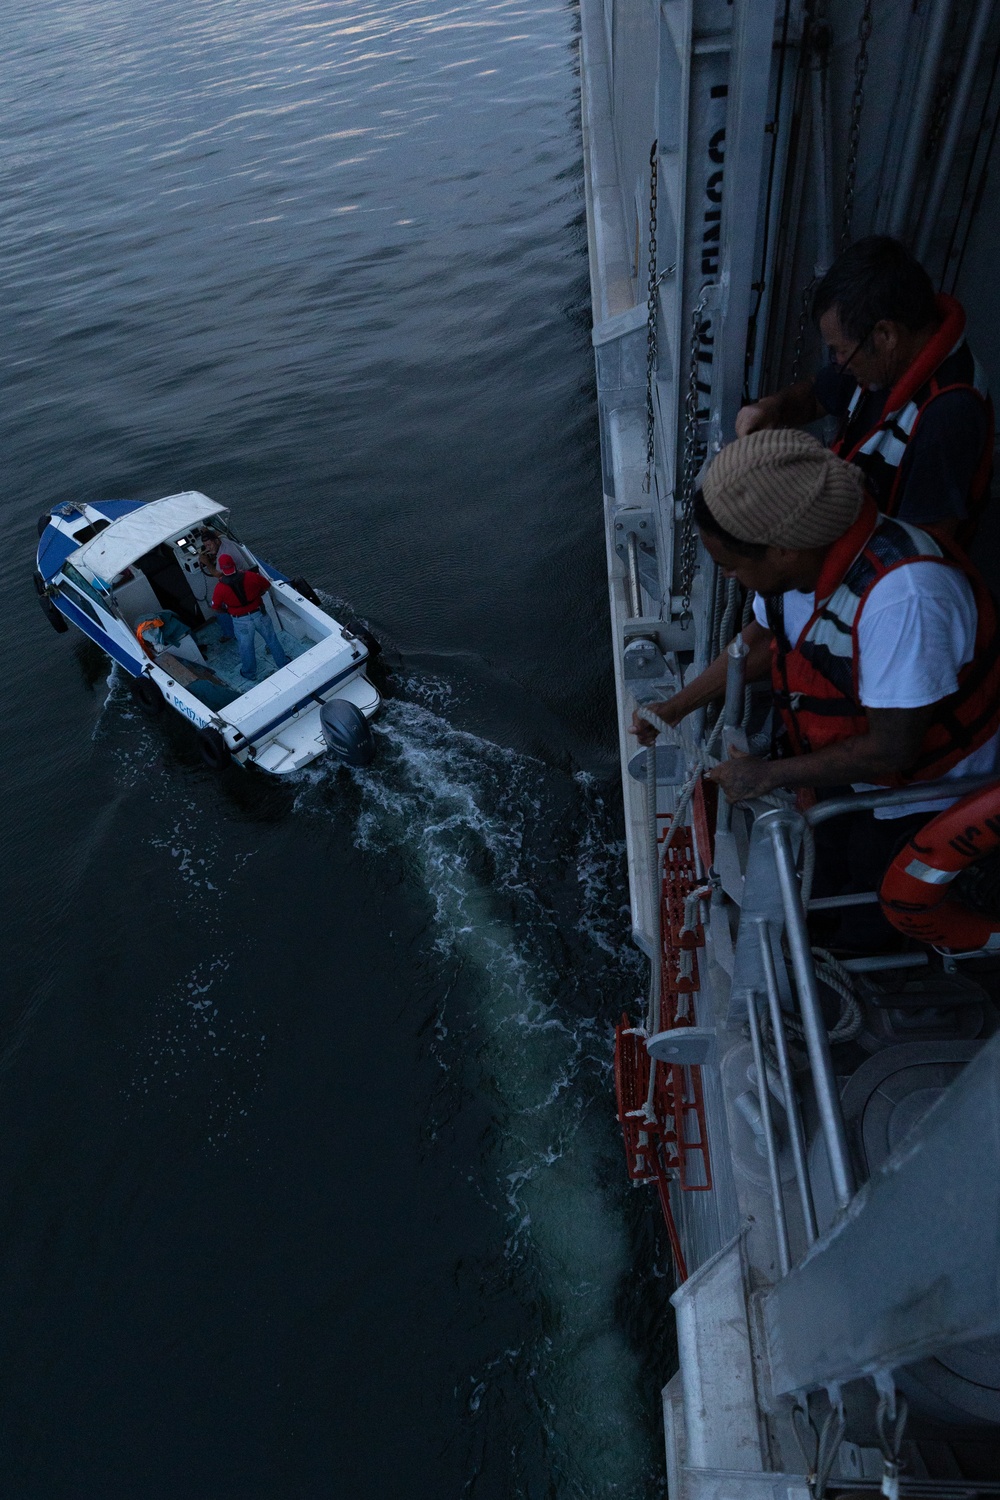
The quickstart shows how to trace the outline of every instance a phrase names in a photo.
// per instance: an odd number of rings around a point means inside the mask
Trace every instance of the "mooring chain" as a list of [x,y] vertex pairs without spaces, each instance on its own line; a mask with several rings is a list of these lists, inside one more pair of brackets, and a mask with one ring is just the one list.
[[873,27],[873,10],[874,0],[865,0],[858,28],[858,48],[855,60],[855,68],[848,137],[848,145],[841,247],[845,248],[850,244],[860,141],[860,129],[864,98],[865,80],[869,65],[868,46]]
[[814,275],[803,290],[797,333],[793,354],[790,383],[795,384],[799,379],[804,352],[805,339],[810,320],[810,306],[814,290],[820,277]]
[[707,305],[707,283],[692,313],[688,382],[684,410],[683,462],[680,495],[681,524],[679,581],[682,609],[682,624],[686,625],[690,618],[691,593],[697,556],[697,541],[693,518],[695,481],[704,459],[705,449],[698,436],[698,392],[699,355],[703,329],[702,319]]
[[655,455],[654,383],[657,361],[658,284],[657,269],[657,233],[658,143],[654,139],[650,153],[650,196],[647,307],[646,464],[643,488],[647,494],[651,492]]

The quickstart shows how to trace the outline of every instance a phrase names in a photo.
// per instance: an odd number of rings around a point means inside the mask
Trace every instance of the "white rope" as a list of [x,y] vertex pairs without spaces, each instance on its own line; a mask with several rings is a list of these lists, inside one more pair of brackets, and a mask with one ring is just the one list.
[[[658,1028],[660,1005],[662,938],[661,915],[661,869],[658,839],[656,759],[655,743],[646,749],[646,790],[647,834],[652,882],[651,923],[652,949],[646,1023],[646,1035],[652,1035]],[[644,1118],[649,1125],[655,1122],[654,1096],[656,1073],[656,1059],[651,1059],[648,1090],[643,1109]],[[645,710],[650,719],[656,721],[655,727],[667,728],[651,710]]]
[[[723,724],[721,715],[705,744],[697,756],[691,773],[683,785],[671,821],[671,826],[664,843],[660,858],[664,858],[676,832],[682,826],[696,786],[704,772],[713,753],[715,745],[722,733]],[[662,733],[673,728],[647,707],[640,707],[637,711],[639,717]]]
[[664,733],[668,732],[672,727],[652,710],[647,706],[640,706],[637,710],[638,716],[653,727],[659,732]]
[[[826,949],[814,946],[811,950],[815,961],[817,979],[838,995],[841,1005],[840,1013],[834,1025],[828,1032],[829,1042],[834,1045],[854,1040],[863,1029],[863,1014],[859,1003],[857,984],[853,975]],[[765,1010],[762,1041],[766,1060],[770,1065],[777,1066],[777,1055],[771,1034],[770,1018]],[[798,1042],[804,1037],[804,1027],[799,1016],[783,1009],[782,1016],[786,1032]],[[749,1026],[744,1031],[749,1035]]]
[[651,959],[650,980],[647,1007],[647,1033],[652,1034],[657,1028],[660,992],[660,959],[662,945],[660,886],[661,882],[656,799],[657,787],[655,771],[656,750],[655,744],[646,748],[646,789],[647,835],[652,882],[651,931],[653,954]]
[[861,1032],[863,1021],[862,1012],[858,1000],[853,976],[827,949],[813,946],[812,951],[816,964],[817,978],[841,998],[841,1014],[833,1028],[828,1033],[831,1044],[852,1040]]
[[[699,906],[702,900],[710,898],[713,893],[712,884],[706,884],[689,892],[684,901],[684,915],[680,933],[681,939],[687,934],[696,937],[700,918]],[[684,979],[692,979],[694,972],[694,947],[683,946],[680,951],[678,977]],[[687,995],[682,993],[678,1000],[678,1018],[688,1013]]]
[[705,899],[709,899],[713,893],[713,888],[711,884],[706,884],[691,891],[685,899],[684,908],[684,921],[681,931],[695,933],[700,919],[698,908],[700,902]]

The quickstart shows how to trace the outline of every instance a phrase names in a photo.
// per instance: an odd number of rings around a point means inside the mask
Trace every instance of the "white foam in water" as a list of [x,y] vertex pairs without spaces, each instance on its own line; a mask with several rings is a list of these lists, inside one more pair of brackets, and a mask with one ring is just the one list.
[[[226,979],[234,954],[218,953],[195,964],[161,1005],[146,1057],[138,1063],[127,1093],[140,1101],[151,1096],[161,1107],[163,1098],[189,1109],[194,1096],[203,1117],[205,1143],[212,1147],[225,1140],[233,1123],[247,1115],[249,1098],[262,1079],[262,1059],[267,1049],[267,1040],[248,1014],[245,997],[236,997]],[[213,1081],[209,1090],[203,1085],[206,1071]]]
[[[391,700],[378,726],[379,756],[371,770],[354,773],[362,798],[355,825],[355,843],[375,856],[405,849],[416,866],[433,911],[432,941],[439,956],[460,959],[474,1015],[441,1012],[435,1019],[433,1053],[444,1069],[472,1069],[472,1084],[493,1101],[500,1128],[490,1131],[485,1195],[505,1211],[507,1279],[528,1282],[544,1308],[546,1332],[532,1347],[499,1351],[483,1370],[469,1372],[468,1412],[494,1442],[513,1390],[541,1431],[536,1448],[545,1455],[554,1495],[592,1499],[649,1494],[655,1464],[638,1395],[639,1362],[616,1315],[617,1297],[631,1267],[625,1223],[598,1178],[613,1128],[610,1015],[598,1019],[586,985],[631,998],[642,963],[628,944],[619,841],[609,836],[601,795],[590,777],[580,773],[569,784],[541,763],[454,728],[439,712],[455,706],[454,688],[444,679],[422,675],[404,682],[409,701]],[[195,967],[162,1007],[147,1055],[132,1079],[131,1095],[184,1100],[206,1068],[213,1076],[207,1138],[222,1140],[236,1115],[245,1114],[266,1044],[245,1014],[231,1015],[219,998],[228,958]],[[155,845],[178,877],[174,899],[218,906],[228,867],[195,802],[178,806]],[[334,772],[328,761],[300,772],[295,807],[312,810]],[[120,674],[112,669],[107,702],[130,719],[134,714]],[[552,886],[566,883],[567,869],[574,877],[569,913],[553,907]],[[567,958],[567,921],[588,968],[578,972]],[[121,752],[134,769],[149,758],[146,744]],[[529,1493],[511,1473],[511,1500]]]
[[[567,996],[575,981],[566,971],[560,920],[547,901],[552,855],[532,851],[533,836],[542,827],[558,838],[566,813],[552,806],[552,775],[539,763],[455,729],[424,704],[396,700],[386,706],[377,765],[356,777],[363,794],[355,841],[373,853],[405,847],[417,861],[433,906],[436,947],[459,958],[477,976],[478,1012],[453,1037],[440,1018],[438,1044],[468,1068],[470,1048],[478,1083],[496,1103],[501,1128],[491,1132],[493,1168],[508,1211],[506,1254],[512,1271],[531,1269],[546,1307],[548,1333],[538,1348],[504,1352],[470,1380],[469,1411],[482,1423],[496,1416],[490,1393],[503,1382],[531,1383],[534,1408],[542,1415],[553,1494],[597,1497],[648,1493],[652,1459],[637,1397],[638,1361],[616,1317],[616,1298],[629,1269],[629,1247],[622,1217],[596,1178],[606,1153],[611,1119],[610,1022],[574,1013]],[[584,817],[575,852],[579,897],[578,932],[602,954],[596,965],[622,994],[634,988],[636,962],[624,942],[619,875],[612,875],[621,850],[603,835],[600,799],[582,776],[570,790],[576,821]]]

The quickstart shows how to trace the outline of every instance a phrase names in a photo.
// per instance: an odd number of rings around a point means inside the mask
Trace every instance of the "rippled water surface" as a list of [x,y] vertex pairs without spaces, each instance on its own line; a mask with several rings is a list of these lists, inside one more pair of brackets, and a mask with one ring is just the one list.
[[[590,349],[576,77],[576,16],[571,4],[167,0],[157,5],[108,0],[6,6],[0,258],[3,280],[6,693],[2,896],[10,933],[0,1024],[0,1464],[11,1499],[257,1500],[650,1497],[660,1494],[657,1407],[666,1293],[643,1204],[625,1191],[609,1078],[610,1028],[643,979],[627,940]],[[55,637],[35,605],[30,579],[36,515],[65,499],[164,495],[188,487],[220,499],[262,552],[368,622],[384,642],[392,679],[373,769],[355,774],[320,765],[291,782],[203,770],[183,722],[141,719],[102,655],[74,635]]]

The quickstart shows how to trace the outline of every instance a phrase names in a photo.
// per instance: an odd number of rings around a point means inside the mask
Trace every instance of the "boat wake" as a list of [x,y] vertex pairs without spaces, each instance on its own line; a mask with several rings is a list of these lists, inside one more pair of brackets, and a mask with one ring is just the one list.
[[[649,1417],[648,1340],[628,1337],[629,1305],[643,1295],[631,1275],[635,1260],[610,1075],[614,1021],[644,986],[643,963],[629,942],[623,839],[601,783],[582,773],[573,775],[454,727],[461,704],[448,680],[423,674],[402,679],[376,727],[378,758],[370,769],[348,773],[325,760],[299,774],[292,787],[297,816],[333,818],[380,871],[393,861],[427,914],[421,950],[416,956],[412,1004],[443,993],[423,1034],[442,1081],[428,1096],[422,1130],[429,1151],[445,1151],[455,1130],[478,1137],[477,1187],[502,1226],[496,1257],[484,1269],[481,1295],[499,1309],[517,1301],[522,1343],[495,1349],[481,1366],[458,1375],[466,1497],[652,1497],[661,1493],[655,1428]],[[221,930],[213,964],[197,966],[165,1001],[151,1045],[132,1079],[133,1096],[185,1099],[191,1085],[185,1073],[208,1070],[215,1080],[208,1136],[221,1141],[247,1107],[267,1044],[250,1017],[231,1015],[223,1002],[229,953]],[[177,802],[175,786],[152,844],[174,875],[166,900],[194,904],[211,929],[222,921],[229,859],[221,859],[198,796]],[[127,719],[131,744],[117,746],[122,757],[148,763],[155,747],[113,677],[109,699]]]
[[[630,1496],[656,1493],[655,1460],[639,1394],[639,1361],[622,1326],[619,1305],[631,1262],[609,1076],[613,1019],[642,983],[638,958],[628,944],[622,845],[599,787],[586,776],[570,776],[454,728],[440,712],[448,705],[448,684],[422,677],[404,683],[405,698],[389,702],[379,730],[379,758],[371,771],[355,773],[360,796],[354,831],[358,847],[376,856],[402,852],[431,904],[427,940],[442,963],[452,961],[462,976],[435,1018],[433,1051],[451,1084],[432,1105],[429,1140],[471,1100],[489,1100],[490,1124],[481,1130],[482,1191],[503,1216],[504,1246],[486,1295],[509,1296],[511,1287],[536,1313],[536,1334],[520,1348],[499,1350],[483,1369],[468,1374],[465,1400],[470,1448],[465,1495],[485,1494],[505,1442],[512,1470],[509,1496]],[[305,779],[298,805],[311,807],[328,769]]]

